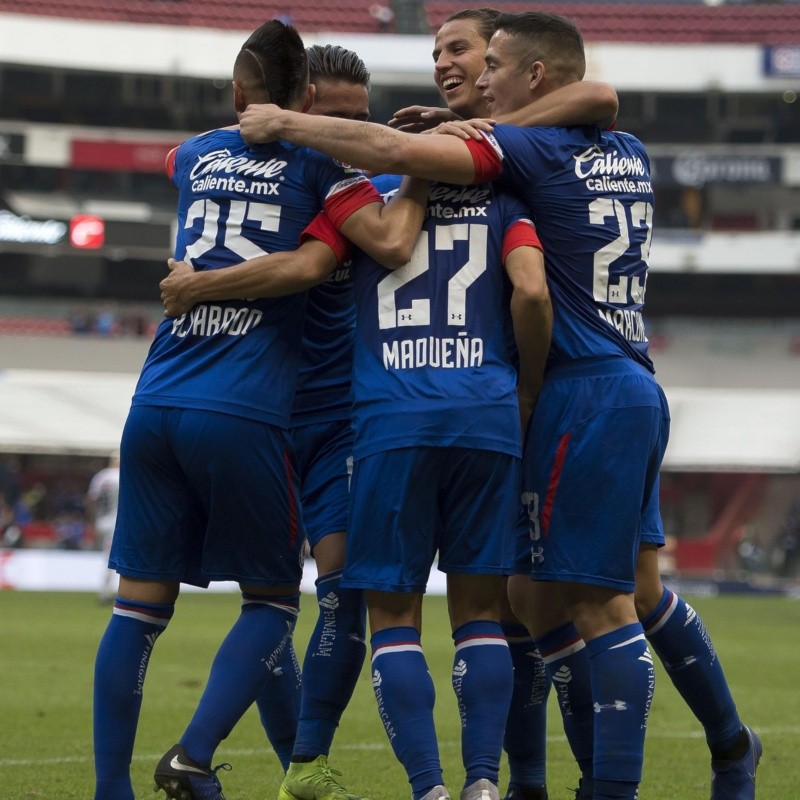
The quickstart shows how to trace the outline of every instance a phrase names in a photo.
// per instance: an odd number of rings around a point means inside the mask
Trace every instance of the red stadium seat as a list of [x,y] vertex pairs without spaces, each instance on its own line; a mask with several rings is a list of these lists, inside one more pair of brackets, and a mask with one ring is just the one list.
[[[797,43],[800,32],[800,2],[775,6],[727,4],[711,7],[697,0],[686,2],[601,2],[532,4],[518,0],[500,4],[504,10],[521,11],[533,8],[560,13],[575,20],[587,41],[656,42],[688,43],[693,42],[782,44]],[[113,4],[97,0],[48,0],[34,4],[26,0],[0,0],[0,12],[146,24],[184,25],[233,30],[251,30],[270,17],[289,14],[300,31],[376,32],[376,25],[364,0],[345,0],[329,5],[308,2],[288,3],[261,3],[250,0],[194,0],[190,3],[183,0],[121,0]],[[448,15],[463,8],[461,0],[428,0],[426,6],[432,30],[436,30]]]

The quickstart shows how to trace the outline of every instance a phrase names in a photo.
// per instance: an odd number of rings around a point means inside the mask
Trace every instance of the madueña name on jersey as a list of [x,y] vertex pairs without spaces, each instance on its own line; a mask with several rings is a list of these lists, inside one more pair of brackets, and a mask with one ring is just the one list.
[[429,366],[434,368],[457,369],[479,367],[483,364],[484,344],[482,338],[469,338],[465,332],[461,332],[457,337],[440,338],[431,336],[383,343],[383,361],[385,370],[411,369]]
[[589,191],[606,192],[651,193],[652,187],[647,168],[640,157],[620,157],[617,149],[607,153],[597,146],[592,146],[575,157],[575,175],[584,182]]

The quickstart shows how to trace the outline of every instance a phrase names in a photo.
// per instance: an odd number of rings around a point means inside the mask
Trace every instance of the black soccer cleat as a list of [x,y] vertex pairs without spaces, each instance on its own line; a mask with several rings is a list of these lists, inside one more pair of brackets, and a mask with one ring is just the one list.
[[230,764],[224,763],[212,769],[204,768],[189,757],[181,745],[177,744],[162,757],[156,768],[154,776],[156,791],[163,789],[168,797],[174,800],[225,800],[220,782],[216,774],[219,769],[231,769]]

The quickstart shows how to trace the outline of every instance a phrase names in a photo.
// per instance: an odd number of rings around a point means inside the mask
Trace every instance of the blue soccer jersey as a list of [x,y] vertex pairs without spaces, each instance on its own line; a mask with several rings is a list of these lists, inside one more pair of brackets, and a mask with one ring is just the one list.
[[355,318],[354,294],[351,273],[351,261],[347,260],[326,280],[308,291],[297,389],[292,410],[291,427],[303,426],[311,422],[349,419],[352,398],[350,389]]
[[649,170],[649,160],[643,145],[632,135],[584,127],[522,128],[499,124],[484,142],[470,146],[476,157],[477,180],[498,177],[527,203],[543,245],[554,315],[551,351],[548,366],[586,358],[629,357],[653,372],[642,314],[646,285],[648,256],[651,243],[654,199]]
[[[351,273],[352,261],[348,260],[329,278],[308,291],[298,384],[290,427],[295,428],[311,423],[349,419],[352,405],[351,380],[356,319],[355,298]],[[391,175],[376,175],[371,181],[386,203],[399,187],[403,176]]]
[[[303,229],[322,208],[339,212],[344,201],[351,210],[379,198],[362,173],[347,169],[317,152],[280,142],[249,147],[236,129],[220,129],[192,138],[172,152],[167,170],[179,191],[175,258],[190,262],[196,270],[216,269],[271,252],[295,249]],[[142,371],[133,402],[139,404],[202,409],[239,415],[286,427],[295,390],[305,299],[305,293],[279,298],[202,303],[176,319],[166,319],[160,325]]]
[[430,190],[426,220],[410,263],[396,270],[387,270],[362,253],[354,258],[353,272],[358,313],[353,374],[354,455],[357,459],[386,450],[418,446],[453,447],[490,450],[519,456],[521,442],[516,386],[516,351],[509,307],[511,286],[503,267],[504,245],[511,230],[523,227],[530,236],[520,244],[539,244],[524,207],[510,195],[498,193],[491,185],[464,187],[434,183]]

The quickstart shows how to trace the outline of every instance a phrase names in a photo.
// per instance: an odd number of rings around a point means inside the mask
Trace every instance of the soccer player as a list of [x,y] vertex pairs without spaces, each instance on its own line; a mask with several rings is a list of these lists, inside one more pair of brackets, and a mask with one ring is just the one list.
[[[435,553],[448,579],[448,601],[456,650],[452,678],[462,721],[462,754],[466,776],[461,798],[496,798],[500,752],[513,679],[508,648],[499,623],[501,583],[513,560],[512,528],[517,515],[522,420],[527,422],[539,385],[549,337],[550,309],[538,240],[518,201],[485,185],[472,189],[434,183],[431,189],[426,222],[411,263],[390,273],[364,254],[353,258],[358,326],[353,373],[354,465],[344,584],[365,589],[370,618],[373,683],[380,714],[396,755],[406,769],[415,800],[447,798],[433,720],[433,688],[421,645],[421,602]],[[278,259],[270,255],[215,275],[189,275],[191,300],[243,290],[243,282],[262,265],[262,283],[248,282],[246,292],[274,292],[280,270],[265,268]]]
[[[721,666],[701,619],[687,603],[662,585],[656,552],[665,542],[658,509],[653,506],[643,527],[636,564],[635,606],[647,636],[678,691],[703,726],[712,756],[713,800],[736,796],[738,784],[752,794],[752,780],[742,767],[730,769],[730,764],[746,754],[750,736],[742,725]],[[472,9],[452,14],[438,31],[434,52],[435,80],[449,109],[432,109],[416,106],[400,110],[388,124],[401,130],[417,130],[448,119],[445,110],[465,119],[489,116],[478,82],[483,66],[483,57],[499,13],[490,9]],[[509,795],[534,800],[544,796],[544,760],[546,683],[542,684],[536,652],[521,628],[516,630],[510,621],[506,626],[515,667],[515,697],[510,711],[505,744],[509,757],[510,776]],[[547,669],[556,686],[565,729],[576,758],[586,771],[591,770],[593,715],[586,650],[575,647],[576,631],[567,622],[548,643]],[[552,91],[544,99],[581,103],[601,119],[605,103],[612,110],[615,96],[610,86],[579,81]],[[512,576],[509,587],[518,608],[526,619],[540,619],[534,586]],[[527,531],[520,539],[520,551],[530,557]],[[581,796],[592,791],[588,775],[580,791]],[[592,94],[564,95],[580,88]],[[528,124],[519,112],[514,116],[518,124]],[[533,106],[540,113],[542,97]],[[558,670],[570,675],[566,682]],[[586,113],[578,104],[577,113]]]
[[[306,533],[317,568],[316,591],[319,611],[303,663],[299,721],[283,713],[271,698],[272,686],[267,687],[258,702],[261,718],[287,772],[279,793],[280,800],[327,800],[349,796],[326,767],[333,736],[356,685],[366,655],[366,608],[362,591],[339,587],[344,564],[350,475],[352,466],[352,431],[350,423],[352,353],[355,330],[355,307],[349,262],[308,291],[298,385],[289,428],[296,458]],[[358,54],[337,45],[315,45],[308,48],[310,80],[315,88],[314,102],[308,113],[365,121],[369,118],[369,74]],[[284,672],[291,681],[294,671],[289,664]],[[283,739],[275,734],[275,727],[285,732]]]
[[[516,617],[508,601],[508,593],[527,601],[530,593],[530,553],[527,519],[522,519],[517,555],[517,574],[509,578],[510,590],[504,586],[502,623],[514,666],[514,690],[507,720],[504,741],[510,772],[506,800],[546,800],[546,709],[551,684],[544,661],[529,631]],[[433,55],[435,64],[434,80],[447,105],[447,109],[413,106],[399,110],[388,124],[400,130],[420,131],[447,120],[481,118],[489,116],[482,93],[477,84],[484,67],[484,56],[500,13],[488,7],[456,12],[447,18],[436,34]],[[578,81],[559,88],[519,111],[518,124],[583,124],[590,121],[604,128],[614,119],[618,106],[615,90],[607,84]],[[564,717],[565,729],[579,759],[587,752],[586,744],[575,733],[574,719],[577,708],[568,707]],[[555,120],[543,119],[541,115],[552,108],[558,112]],[[586,686],[584,711],[594,714]],[[591,742],[588,749],[589,766],[591,761]],[[523,607],[530,613],[530,602]]]
[[[129,771],[147,665],[156,640],[171,618],[181,581],[205,587],[211,580],[235,580],[242,589],[242,612],[217,652],[201,702],[181,741],[162,758],[156,770],[155,783],[180,800],[222,800],[221,786],[210,764],[216,747],[256,698],[290,640],[297,612],[303,535],[297,499],[297,484],[286,432],[297,376],[305,294],[297,294],[278,300],[250,300],[198,305],[189,313],[161,323],[143,367],[122,436],[120,502],[110,564],[122,576],[113,614],[99,647],[95,664],[94,731],[97,800],[134,800]],[[170,154],[167,169],[179,191],[177,256],[190,260],[197,269],[216,271],[247,256],[294,249],[303,229],[323,207],[334,225],[347,232],[376,257],[396,265],[407,261],[425,210],[418,198],[401,196],[388,207],[364,176],[317,153],[282,143],[250,147],[233,126],[193,137]],[[254,32],[241,49],[234,64],[233,97],[237,114],[256,99],[300,110],[311,105],[307,56],[296,30],[272,19]]]
[[[110,551],[117,515],[119,491],[119,455],[115,453],[111,456],[107,465],[93,476],[88,487],[85,500],[87,518],[93,523],[96,534],[102,544],[103,551],[107,559]],[[97,600],[103,604],[109,604],[113,600],[117,574],[106,565],[103,570],[103,574]]]
[[[551,629],[550,652],[557,658],[587,647],[594,713],[593,798],[634,797],[641,777],[644,732],[652,693],[652,667],[642,625],[637,619],[633,590],[640,535],[657,505],[657,473],[668,432],[668,412],[663,395],[653,378],[641,314],[652,219],[652,198],[646,153],[639,142],[629,135],[581,129],[518,129],[500,126],[483,140],[441,141],[444,137],[420,137],[354,124],[309,122],[275,109],[248,109],[241,120],[245,137],[261,140],[279,136],[314,146],[368,169],[406,172],[422,177],[467,183],[501,175],[527,199],[545,245],[554,310],[553,342],[548,375],[528,441],[525,472],[534,538],[532,545],[535,579],[552,582],[576,630],[570,640],[562,629]],[[481,86],[493,115],[517,108],[558,86],[581,79],[584,66],[582,42],[574,26],[553,14],[502,15],[487,55]],[[743,800],[754,796],[754,772],[762,751],[757,736],[739,722],[734,709],[723,702],[725,712],[713,761],[712,797]],[[692,658],[703,658],[709,685],[721,691],[725,680],[693,614],[686,610],[684,634],[677,649],[688,650],[687,639],[703,647]],[[671,621],[677,600],[665,589],[663,613],[646,623],[657,650],[658,620]],[[619,409],[609,408],[616,391],[621,391]],[[601,534],[605,545],[599,553],[591,545]]]

